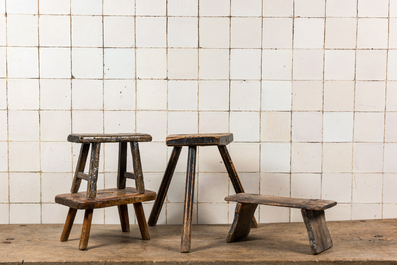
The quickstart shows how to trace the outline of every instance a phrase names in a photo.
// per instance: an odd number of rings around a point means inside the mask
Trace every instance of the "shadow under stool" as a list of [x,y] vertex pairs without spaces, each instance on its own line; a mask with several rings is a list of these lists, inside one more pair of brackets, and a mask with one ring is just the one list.
[[[157,194],[153,191],[145,190],[138,142],[149,142],[153,138],[148,134],[71,134],[67,137],[69,142],[80,143],[81,147],[72,185],[71,193],[57,195],[54,202],[70,207],[61,237],[61,241],[67,241],[71,231],[77,210],[81,208],[85,210],[84,220],[79,245],[79,250],[86,250],[88,243],[93,213],[94,209],[113,206],[117,206],[118,208],[122,231],[126,232],[130,231],[128,211],[127,204],[133,204],[142,238],[143,239],[150,239],[148,228],[143,211],[142,202],[154,200]],[[117,188],[97,190],[97,185],[99,166],[100,149],[101,143],[119,143],[119,148],[118,159]],[[130,143],[132,155],[134,173],[126,172],[127,168],[127,143]],[[89,160],[89,172],[87,175],[84,171],[90,146],[91,146],[91,156]],[[87,181],[87,192],[78,192],[82,180]],[[135,188],[131,187],[126,187],[126,179],[135,179]]]
[[[179,157],[183,146],[188,146],[188,151],[187,170],[185,192],[183,219],[183,224],[181,244],[181,252],[189,252],[191,243],[191,234],[193,210],[194,192],[196,157],[197,146],[217,146],[221,155],[231,181],[236,193],[244,193],[244,190],[226,146],[228,144],[233,141],[233,133],[218,133],[216,134],[189,134],[171,135],[166,138],[166,142],[167,146],[173,146],[173,150],[170,158],[159,189],[158,194],[153,206],[148,222],[150,226],[156,225],[177,163]],[[252,217],[252,227],[258,227],[256,220]]]

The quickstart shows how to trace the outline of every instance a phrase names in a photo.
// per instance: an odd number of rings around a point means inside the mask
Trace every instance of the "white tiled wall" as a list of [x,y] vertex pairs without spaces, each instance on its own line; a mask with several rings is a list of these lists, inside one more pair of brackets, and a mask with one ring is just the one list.
[[[337,200],[339,205],[327,211],[328,220],[397,218],[397,0],[0,0],[0,223],[63,223],[67,207],[54,204],[54,195],[68,191],[80,146],[66,142],[68,133],[94,132],[99,133],[134,132],[151,133],[154,142],[141,144],[141,153],[147,188],[157,191],[171,151],[165,144],[167,134],[187,133],[233,132],[235,141],[228,147],[247,192],[271,195]],[[233,217],[234,205],[224,202],[223,198],[234,192],[216,147],[199,148],[194,216],[194,223],[230,223]],[[160,223],[175,224],[181,221],[187,150],[183,150],[166,204],[159,219]],[[115,187],[117,145],[105,144],[101,155],[99,188]],[[301,221],[300,211],[262,206],[256,214],[260,222],[278,222]],[[97,210],[94,219],[96,223],[118,223],[116,209]],[[151,203],[144,205],[148,216]]]

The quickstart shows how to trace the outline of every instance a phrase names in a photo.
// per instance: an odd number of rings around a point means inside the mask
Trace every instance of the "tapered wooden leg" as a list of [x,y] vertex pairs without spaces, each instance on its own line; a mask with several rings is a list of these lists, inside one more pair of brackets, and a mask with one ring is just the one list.
[[194,194],[195,178],[196,156],[196,146],[189,146],[188,154],[187,171],[185,193],[184,207],[183,216],[183,228],[181,242],[181,252],[186,253],[190,251],[191,239],[191,233],[193,212]]
[[87,198],[94,198],[96,197],[97,185],[97,181],[99,169],[100,146],[100,144],[102,143],[92,143],[92,148],[90,162],[89,179],[87,185]]
[[71,208],[69,208],[69,209],[66,221],[64,227],[61,237],[60,241],[63,242],[68,240],[70,234],[74,221],[77,211],[77,209]]
[[120,219],[121,227],[123,232],[129,232],[130,230],[129,219],[128,210],[128,206],[126,205],[119,205],[118,208],[119,215]]
[[[218,145],[218,149],[221,155],[231,181],[233,186],[236,193],[244,193],[244,189],[240,180],[236,169],[233,163],[230,155],[225,145]],[[252,222],[252,227],[257,228],[258,224],[255,218],[256,217],[253,217]]]
[[139,227],[141,233],[142,239],[147,240],[151,239],[150,238],[150,236],[144,213],[142,203],[135,203],[133,204],[135,211],[135,212]]
[[126,179],[124,174],[125,174],[127,166],[127,143],[125,142],[120,142],[119,145],[119,153],[118,162],[117,181],[117,188],[120,189],[124,189],[126,186]]
[[176,145],[173,149],[172,153],[170,158],[165,172],[161,183],[158,191],[157,196],[155,201],[149,218],[148,223],[151,226],[155,226],[157,222],[168,190],[169,186],[171,182],[174,171],[181,152],[182,147]]
[[144,193],[145,191],[145,189],[143,177],[143,173],[141,163],[139,148],[138,142],[131,142],[130,145],[131,145],[131,149],[133,162],[134,171],[135,179],[135,186],[139,193]]
[[312,254],[318,254],[332,247],[333,243],[326,224],[324,210],[317,210],[319,211],[301,209],[301,212],[308,232],[309,240],[311,246],[311,250]]
[[227,242],[233,242],[244,238],[248,236],[249,235],[252,224],[252,220],[254,216],[255,211],[257,207],[257,204],[241,203],[237,203],[235,211],[234,221],[230,230],[227,237]]
[[82,229],[79,246],[80,251],[81,250],[85,250],[87,249],[90,232],[91,225],[93,213],[93,209],[86,209],[85,211],[84,220],[83,224]]

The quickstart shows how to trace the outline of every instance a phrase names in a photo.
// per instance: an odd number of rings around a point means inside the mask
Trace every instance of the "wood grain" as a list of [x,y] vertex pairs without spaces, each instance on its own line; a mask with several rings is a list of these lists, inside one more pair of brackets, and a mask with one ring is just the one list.
[[185,134],[169,135],[166,139],[166,144],[169,146],[193,146],[191,145],[200,146],[223,145],[226,145],[233,141],[233,133],[216,133],[214,134]]
[[144,193],[145,191],[145,189],[143,175],[140,157],[139,146],[137,142],[132,142],[130,143],[131,147],[131,150],[132,154],[134,171],[135,179],[135,186],[139,193]]
[[122,189],[126,187],[126,181],[125,174],[127,167],[127,142],[120,142],[119,145],[118,163],[117,178],[117,188]]
[[297,208],[305,209],[310,210],[324,210],[332,207],[338,204],[334,201],[314,199],[303,199],[283,197],[262,195],[259,194],[241,193],[229,196],[224,199],[227,201],[232,201],[244,203],[255,203],[265,205],[284,207]]
[[116,188],[112,189],[98,190],[96,198],[87,198],[85,192],[74,193],[60,194],[55,197],[55,202],[61,204],[65,205],[72,208],[79,209],[88,209],[101,208],[120,205],[141,202],[153,200],[156,198],[156,193],[146,189],[145,193],[141,193],[135,188],[131,187],[127,187],[124,189],[118,189]]
[[314,254],[318,254],[332,247],[333,243],[326,224],[324,210],[317,211],[302,209],[302,216],[306,226],[308,232],[309,240],[311,248],[311,252]]
[[143,208],[142,203],[135,203],[133,204],[135,211],[135,212],[139,227],[142,238],[142,239],[147,240],[151,239],[150,238],[150,236],[147,223],[146,222],[145,216]]
[[235,210],[234,220],[230,230],[227,236],[227,242],[233,242],[239,240],[248,236],[250,232],[252,226],[252,222],[256,208],[257,208],[257,204],[239,203],[237,203]]
[[68,214],[66,220],[63,231],[61,237],[60,241],[63,242],[68,240],[70,234],[74,221],[77,211],[77,209],[71,208],[69,208]]
[[156,225],[163,205],[175,170],[181,151],[182,147],[176,146],[175,145],[172,152],[166,169],[159,188],[157,195],[157,197],[152,208],[151,213],[149,217],[148,223],[151,227]]
[[122,133],[118,134],[70,134],[67,139],[69,142],[82,143],[95,143],[116,142],[150,142],[152,139],[151,135],[147,134],[132,133]]
[[128,232],[130,231],[129,218],[128,211],[128,207],[125,203],[124,205],[119,205],[117,206],[118,208],[119,215],[121,227],[123,232]]
[[81,250],[85,250],[87,249],[90,232],[92,220],[93,213],[93,209],[86,209],[85,212],[84,218],[81,235],[80,239],[79,248]]
[[181,243],[181,252],[184,253],[190,252],[191,238],[191,234],[193,214],[194,193],[195,179],[196,155],[196,146],[189,146],[188,154],[187,169],[186,181],[185,194],[183,216],[183,223]]
[[90,162],[90,166],[89,175],[90,177],[87,184],[87,197],[90,198],[96,198],[97,182],[99,170],[99,166],[100,148],[101,143],[92,143],[92,148]]

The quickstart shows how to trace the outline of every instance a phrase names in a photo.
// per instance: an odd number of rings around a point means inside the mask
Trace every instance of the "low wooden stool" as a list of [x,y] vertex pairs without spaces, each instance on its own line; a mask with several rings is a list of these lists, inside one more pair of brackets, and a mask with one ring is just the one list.
[[251,221],[258,204],[294,208],[301,208],[302,215],[308,232],[309,240],[312,254],[318,254],[332,247],[332,241],[325,220],[324,210],[334,206],[338,203],[334,201],[315,199],[302,199],[283,197],[244,193],[241,193],[225,197],[225,201],[231,201],[238,202],[236,206],[234,220],[227,237],[227,242],[233,242],[244,238],[249,235],[251,227]]
[[[160,186],[157,197],[154,203],[148,222],[150,226],[156,225],[163,204],[178,160],[181,150],[183,146],[188,146],[188,155],[184,205],[183,220],[183,226],[181,244],[181,252],[189,252],[191,243],[191,233],[193,210],[195,176],[196,158],[196,152],[197,146],[217,146],[219,150],[236,193],[242,193],[244,190],[242,185],[227,149],[226,145],[233,141],[233,133],[220,133],[218,134],[197,134],[171,135],[166,138],[166,142],[167,146],[174,146],[173,150]],[[250,225],[257,227],[257,223],[254,217],[251,217]]]
[[[93,209],[114,206],[118,206],[118,208],[122,231],[126,232],[130,231],[128,212],[127,204],[133,203],[141,234],[142,239],[150,239],[150,237],[141,202],[154,200],[157,194],[153,191],[145,190],[139,150],[138,142],[149,142],[153,138],[148,134],[72,134],[68,136],[68,141],[82,144],[71,189],[71,193],[56,195],[55,202],[70,207],[61,237],[61,241],[67,241],[76,215],[77,209],[85,209],[84,220],[80,240],[79,249],[83,250],[87,249],[93,212]],[[118,141],[119,145],[117,182],[117,188],[109,189],[97,190],[98,169],[99,165],[100,147],[101,143],[110,143]],[[132,154],[134,173],[126,172],[127,166],[127,143],[130,143]],[[89,173],[84,173],[85,166],[91,144],[91,153]],[[135,179],[136,188],[126,187],[126,178]],[[78,192],[82,179],[88,182],[86,192]]]

